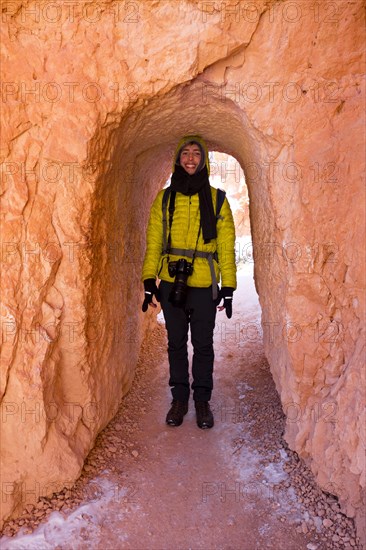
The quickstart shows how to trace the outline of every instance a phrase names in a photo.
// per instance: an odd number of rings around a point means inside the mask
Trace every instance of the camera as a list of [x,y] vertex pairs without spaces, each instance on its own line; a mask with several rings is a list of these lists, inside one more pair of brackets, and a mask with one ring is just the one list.
[[186,301],[187,293],[187,281],[188,277],[192,274],[193,270],[193,264],[189,262],[183,258],[173,262],[169,262],[168,267],[168,271],[170,276],[175,278],[168,300],[173,306],[178,307],[183,307]]

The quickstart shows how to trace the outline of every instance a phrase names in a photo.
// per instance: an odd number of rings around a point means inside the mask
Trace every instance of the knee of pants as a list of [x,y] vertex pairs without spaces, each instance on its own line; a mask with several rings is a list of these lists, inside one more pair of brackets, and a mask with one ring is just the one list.
[[194,349],[207,351],[212,350],[213,353],[213,334],[208,334],[204,335],[200,334],[196,335],[195,334],[191,334],[191,341],[194,348]]

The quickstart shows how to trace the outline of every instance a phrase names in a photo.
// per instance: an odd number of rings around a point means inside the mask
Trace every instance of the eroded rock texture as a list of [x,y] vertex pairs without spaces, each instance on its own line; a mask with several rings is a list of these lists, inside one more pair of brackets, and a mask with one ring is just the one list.
[[108,423],[132,380],[142,334],[152,319],[142,318],[140,274],[149,206],[157,190],[169,176],[172,152],[178,138],[185,132],[200,132],[212,149],[234,155],[245,171],[250,199],[250,215],[255,257],[255,280],[262,308],[265,349],[287,418],[286,440],[310,465],[322,487],[340,498],[344,511],[357,520],[361,536],[364,477],[364,269],[363,42],[363,0],[322,3],[261,1],[236,3],[181,1],[128,2],[20,2],[3,2],[2,49],[2,307],[2,518],[16,513],[39,494],[49,494],[76,479],[98,432]]

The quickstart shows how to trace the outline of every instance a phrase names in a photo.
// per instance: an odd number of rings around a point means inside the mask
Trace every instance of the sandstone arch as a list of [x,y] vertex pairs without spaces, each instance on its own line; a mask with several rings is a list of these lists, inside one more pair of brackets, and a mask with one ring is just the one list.
[[[251,202],[251,227],[256,254],[255,277],[262,308],[265,349],[288,420],[286,438],[292,448],[310,463],[320,485],[339,496],[345,513],[358,518],[360,528],[364,486],[363,383],[364,306],[363,187],[364,163],[362,141],[354,138],[362,129],[362,2],[343,3],[334,20],[310,11],[302,1],[295,19],[276,2],[258,2],[258,17],[221,17],[220,13],[203,13],[193,2],[165,3],[164,18],[158,2],[148,13],[140,3],[140,19],[128,27],[111,9],[99,14],[98,39],[94,38],[95,27],[83,14],[60,29],[58,39],[51,41],[51,24],[44,16],[37,22],[27,15],[28,32],[19,32],[21,9],[30,8],[31,2],[22,2],[17,13],[8,8],[5,60],[3,179],[5,218],[3,237],[3,405],[3,517],[21,508],[25,492],[46,493],[74,480],[98,431],[109,421],[133,377],[133,366],[147,321],[137,314],[141,291],[131,282],[138,277],[144,242],[143,231],[153,194],[169,172],[171,151],[181,133],[195,129],[207,138],[211,147],[235,155],[246,172]],[[179,57],[172,63],[165,49],[177,39],[169,20],[182,17]],[[11,67],[18,55],[23,61],[22,81],[17,80]],[[63,92],[56,102],[52,93],[59,88],[44,85],[54,81]],[[132,44],[144,44],[144,50],[130,48]],[[94,40],[94,55],[90,58],[90,42]]]

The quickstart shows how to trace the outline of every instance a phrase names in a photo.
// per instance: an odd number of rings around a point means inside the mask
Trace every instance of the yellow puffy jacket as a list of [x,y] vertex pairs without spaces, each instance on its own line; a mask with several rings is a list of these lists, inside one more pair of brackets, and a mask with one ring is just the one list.
[[[208,244],[204,243],[201,231],[197,242],[200,224],[199,193],[190,196],[177,192],[171,232],[171,248],[189,249],[206,252],[217,252],[217,261],[213,260],[217,282],[221,282],[222,286],[236,288],[235,239],[235,228],[229,203],[226,197],[220,211],[220,215],[217,224],[217,239],[211,240]],[[168,261],[175,261],[184,256],[188,261],[192,259],[183,255],[178,256],[163,254],[163,216],[162,203],[164,190],[161,190],[155,199],[151,209],[147,232],[147,247],[142,270],[142,280],[159,277],[163,281],[173,282],[174,278],[170,277],[168,270]],[[212,285],[212,280],[208,258],[195,257],[193,272],[188,278],[187,285],[194,287],[208,287]],[[216,208],[216,189],[211,186],[211,191],[214,208]]]

